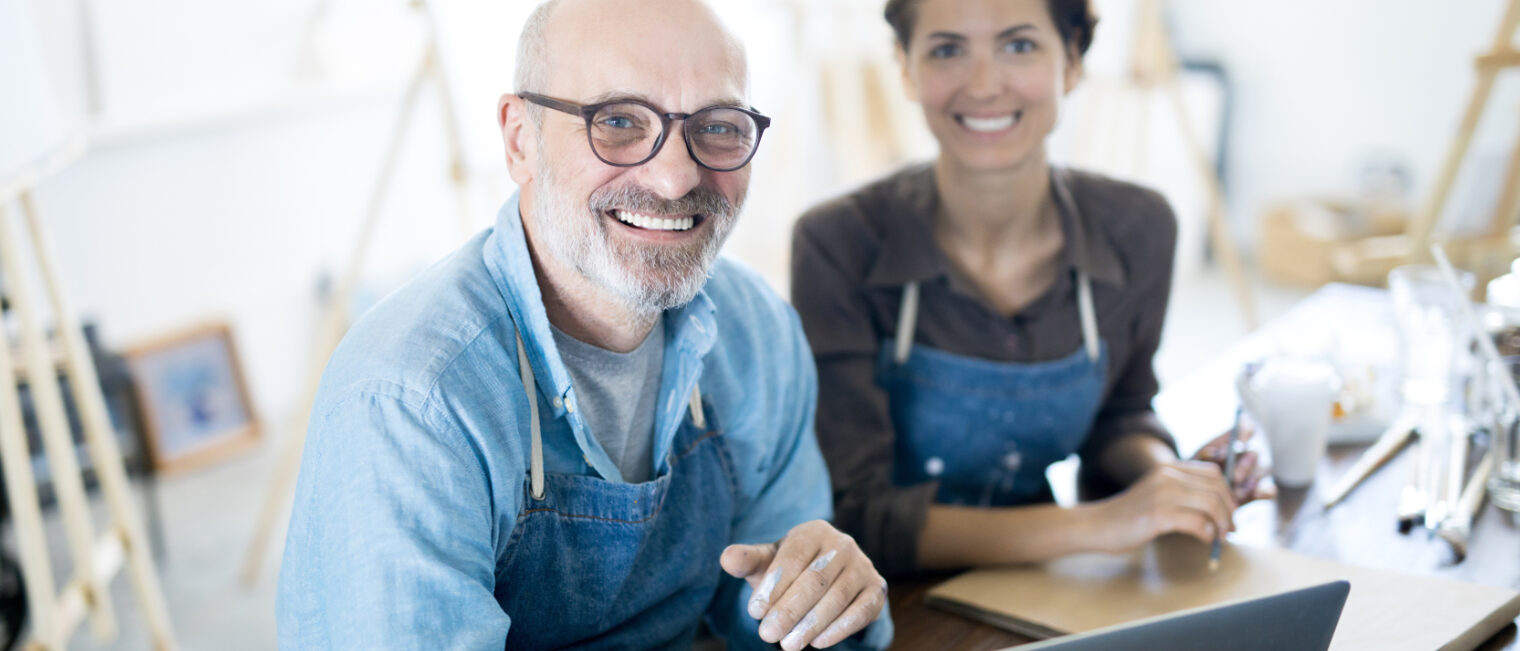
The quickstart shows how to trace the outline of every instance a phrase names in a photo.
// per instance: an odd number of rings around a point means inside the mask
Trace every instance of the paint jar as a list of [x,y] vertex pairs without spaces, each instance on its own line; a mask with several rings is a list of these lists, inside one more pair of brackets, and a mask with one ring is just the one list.
[[[1401,378],[1400,397],[1406,408],[1450,407],[1462,376],[1471,370],[1471,329],[1466,326],[1461,302],[1469,298],[1453,291],[1438,267],[1431,265],[1407,265],[1393,269],[1387,277],[1398,334]],[[1459,271],[1459,280],[1469,293],[1474,284],[1473,274]]]
[[[1520,512],[1520,407],[1508,405],[1498,411],[1497,423],[1491,429],[1490,451],[1493,456],[1493,464],[1488,484],[1490,498],[1495,505],[1511,511]],[[1520,380],[1520,356],[1505,357],[1506,366],[1512,376]]]

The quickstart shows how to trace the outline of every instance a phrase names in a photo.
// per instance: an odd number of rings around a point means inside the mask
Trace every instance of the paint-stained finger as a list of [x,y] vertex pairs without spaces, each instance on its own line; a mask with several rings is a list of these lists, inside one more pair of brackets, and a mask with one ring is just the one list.
[[[755,619],[762,619],[769,616],[773,603],[788,590],[793,580],[800,575],[818,551],[819,534],[825,533],[811,522],[796,526],[778,543],[772,559],[765,568],[763,577],[755,588],[747,607],[748,614]],[[832,527],[821,521],[815,521],[832,532]],[[777,634],[777,639],[784,634],[784,630]]]
[[[785,590],[778,590],[773,606],[760,624],[760,639],[770,642],[779,642],[793,630],[824,597],[845,569],[845,559],[839,557],[840,548],[826,548],[809,560],[806,568],[796,576]],[[847,604],[848,598],[841,596],[842,601]],[[839,604],[839,608],[844,608],[844,604]]]
[[806,646],[831,623],[837,619],[864,587],[877,577],[874,571],[863,571],[859,567],[842,572],[832,583],[825,594],[803,617],[781,641],[782,648],[786,651],[798,651]]
[[888,599],[887,583],[878,576],[873,582],[868,582],[844,611],[825,627],[823,631],[811,640],[812,647],[825,648],[835,645],[864,628],[877,618]]
[[720,556],[720,566],[729,574],[737,578],[747,578],[752,588],[761,581],[761,571],[771,565],[777,551],[777,543],[766,544],[738,545],[729,545]]

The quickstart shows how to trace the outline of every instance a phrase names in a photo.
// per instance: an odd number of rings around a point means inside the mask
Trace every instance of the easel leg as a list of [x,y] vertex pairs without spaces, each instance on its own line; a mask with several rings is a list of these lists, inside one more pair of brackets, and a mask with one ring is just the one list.
[[78,322],[66,299],[56,272],[56,266],[30,193],[24,193],[21,198],[30,243],[55,315],[55,323],[76,405],[79,409],[86,440],[96,473],[114,525],[111,534],[117,538],[134,587],[139,606],[143,612],[156,648],[163,650],[174,649],[176,645],[158,574],[133,503],[120,452],[109,417],[95,367]]
[[432,73],[435,63],[431,47],[409,84],[381,169],[357,237],[354,254],[329,301],[308,374],[304,406],[283,442],[242,566],[241,580],[247,587],[256,583],[269,538],[297,479],[310,411],[325,364],[347,326],[347,307],[358,280],[377,223],[383,194],[388,186],[424,83]]
[[[18,551],[31,616],[32,636],[36,643],[48,649],[62,649],[62,643],[55,620],[53,607],[56,591],[51,570],[52,565],[44,534],[39,502],[18,394],[18,384],[8,345],[0,345],[0,463],[4,470],[4,479],[18,544]],[[0,203],[0,221],[9,220],[8,209]]]
[[[116,629],[110,596],[105,584],[94,570],[94,530],[70,427],[58,386],[56,368],[23,269],[20,244],[12,220],[0,221],[0,258],[14,314],[18,322],[29,387],[52,474],[52,482],[73,558],[75,578],[84,590],[95,636],[103,640],[115,638]],[[23,213],[30,210],[29,192],[22,192]],[[66,628],[72,624],[66,621],[62,625]]]
[[[1480,67],[1476,83],[1458,130],[1456,138],[1443,163],[1427,202],[1409,225],[1408,231],[1410,244],[1409,257],[1411,261],[1429,259],[1428,247],[1432,231],[1442,212],[1491,95],[1500,69],[1492,66]],[[1510,0],[1495,37],[1491,51],[1508,50],[1516,30],[1520,25],[1520,0]]]
[[1259,324],[1253,292],[1246,277],[1241,259],[1228,222],[1225,205],[1217,176],[1197,137],[1193,132],[1178,79],[1173,77],[1165,84],[1168,95],[1175,106],[1175,113],[1186,148],[1207,190],[1210,204],[1208,215],[1212,242],[1221,264],[1229,277],[1240,305],[1242,315],[1248,330],[1254,330]]

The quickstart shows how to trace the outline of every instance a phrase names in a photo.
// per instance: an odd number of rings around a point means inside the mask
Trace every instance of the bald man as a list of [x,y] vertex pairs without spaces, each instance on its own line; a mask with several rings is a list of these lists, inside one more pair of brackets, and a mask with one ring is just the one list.
[[502,208],[495,225],[371,310],[346,336],[327,368],[311,419],[279,587],[279,640],[285,648],[534,649],[572,647],[631,649],[689,647],[703,621],[733,649],[827,647],[883,648],[891,638],[883,580],[852,540],[832,527],[829,480],[814,436],[815,370],[796,315],[751,270],[717,256],[748,190],[749,163],[770,120],[748,106],[744,52],[706,6],[693,0],[551,0],[533,13],[521,37],[515,93],[501,97],[498,114],[509,171],[521,190]]

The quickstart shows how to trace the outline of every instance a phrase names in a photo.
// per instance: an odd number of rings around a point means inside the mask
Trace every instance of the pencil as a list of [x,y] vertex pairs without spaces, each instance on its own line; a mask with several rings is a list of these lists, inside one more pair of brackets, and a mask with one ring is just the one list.
[[[1238,406],[1235,413],[1233,426],[1230,430],[1225,456],[1224,477],[1232,493],[1234,488],[1233,479],[1233,474],[1236,455],[1235,450],[1238,439],[1242,415],[1242,407]],[[1222,548],[1223,531],[1216,531],[1216,535],[1212,544],[1209,566],[1210,573],[1217,571],[1220,563]]]

